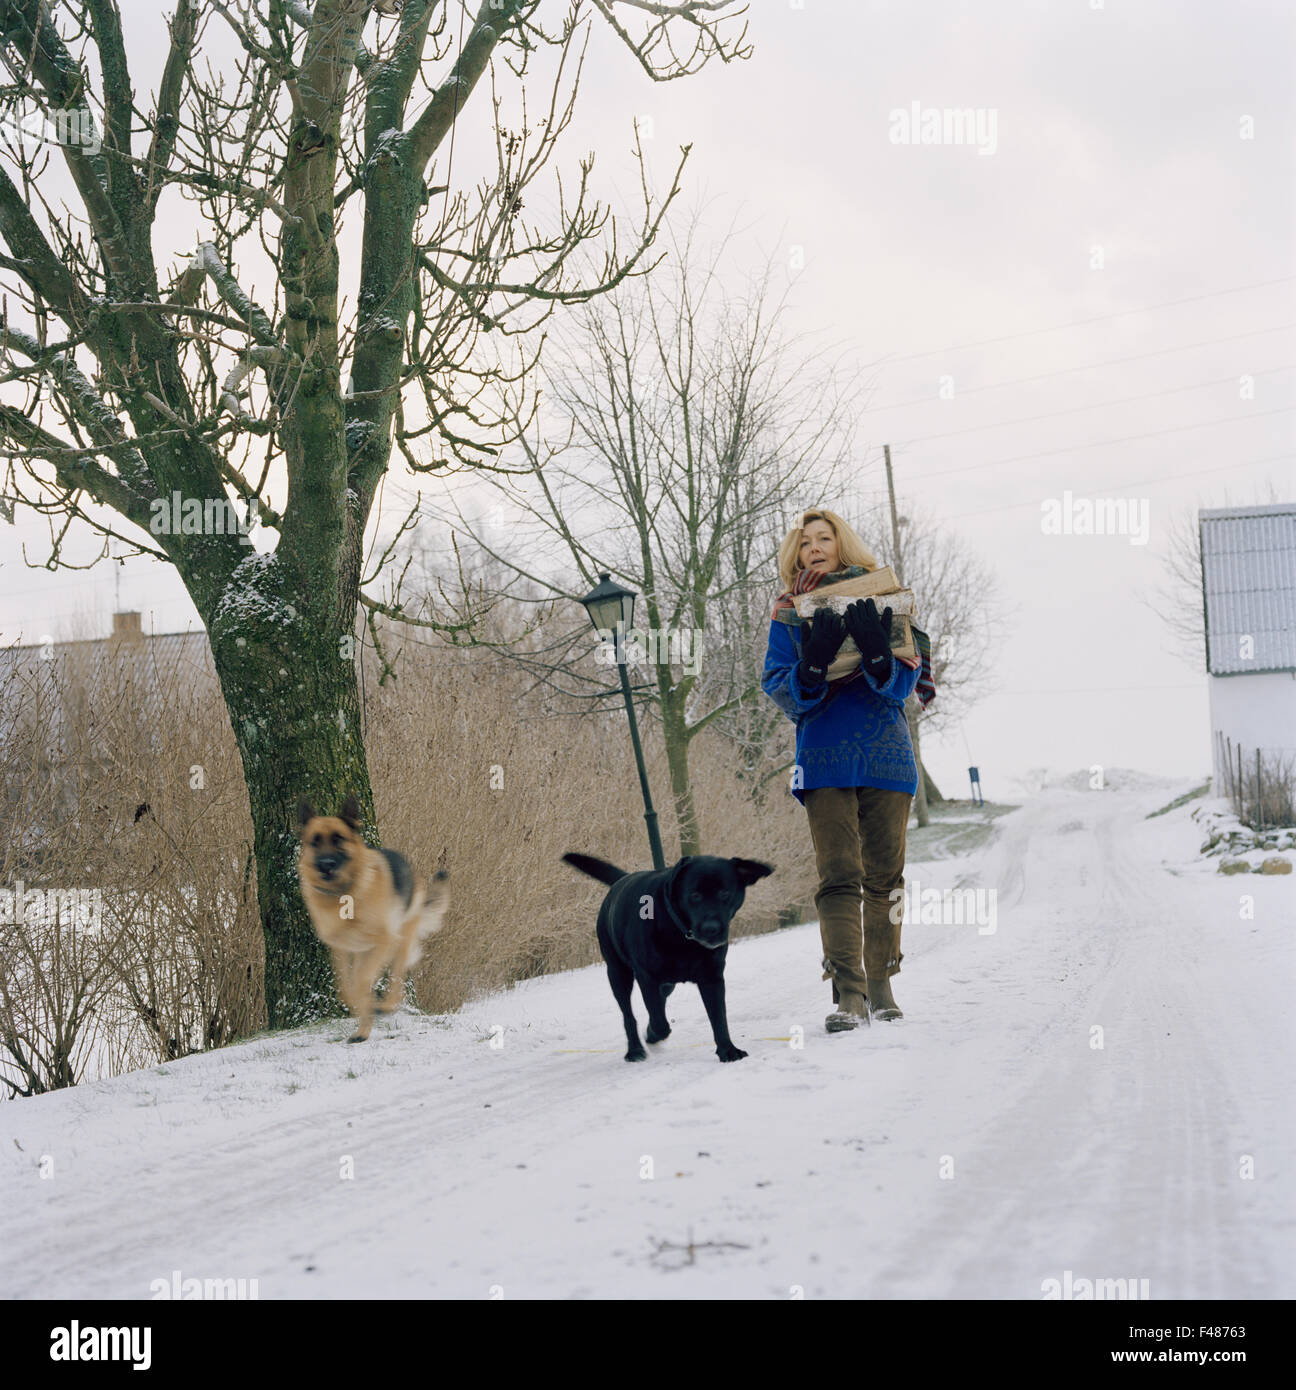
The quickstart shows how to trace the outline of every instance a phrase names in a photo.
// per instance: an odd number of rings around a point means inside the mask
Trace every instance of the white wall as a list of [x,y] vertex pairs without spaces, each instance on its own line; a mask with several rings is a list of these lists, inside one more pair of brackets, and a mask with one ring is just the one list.
[[1208,677],[1214,783],[1213,794],[1224,795],[1215,735],[1218,730],[1231,739],[1235,748],[1240,743],[1254,766],[1254,749],[1259,748],[1267,756],[1282,756],[1296,761],[1296,672],[1268,672]]

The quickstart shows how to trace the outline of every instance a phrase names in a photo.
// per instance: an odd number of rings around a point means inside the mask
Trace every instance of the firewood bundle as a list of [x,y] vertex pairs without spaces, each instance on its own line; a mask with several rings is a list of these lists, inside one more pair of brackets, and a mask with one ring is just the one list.
[[[821,583],[816,589],[795,598],[796,613],[804,620],[809,620],[820,607],[829,606],[839,613],[858,600],[873,598],[880,616],[888,606],[892,609],[891,650],[893,657],[917,658],[919,653],[912,629],[916,621],[916,601],[913,591],[900,585],[891,567],[884,566],[865,575],[832,583]],[[826,673],[829,682],[854,673],[860,667],[861,655],[854,641],[848,635]]]

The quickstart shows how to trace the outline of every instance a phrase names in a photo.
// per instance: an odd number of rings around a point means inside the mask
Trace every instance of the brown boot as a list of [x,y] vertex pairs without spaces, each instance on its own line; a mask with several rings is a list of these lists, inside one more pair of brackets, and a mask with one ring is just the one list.
[[866,998],[858,993],[844,989],[840,994],[840,1000],[834,1012],[829,1014],[825,1021],[826,1032],[846,1031],[861,1027],[868,1026],[871,1022]]
[[895,1002],[888,978],[884,976],[880,978],[870,978],[867,985],[868,991],[867,1001],[869,1012],[878,1018],[884,1020],[891,1020],[903,1018],[903,1014]]

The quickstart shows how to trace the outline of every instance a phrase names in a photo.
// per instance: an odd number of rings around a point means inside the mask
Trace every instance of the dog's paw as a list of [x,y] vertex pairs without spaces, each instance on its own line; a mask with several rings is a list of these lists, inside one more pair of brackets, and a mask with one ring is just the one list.
[[747,1057],[749,1053],[730,1043],[718,1046],[716,1050],[719,1060],[723,1063],[733,1062]]
[[624,1060],[628,1062],[640,1062],[647,1059],[647,1054],[642,1046],[638,1046],[627,1051]]
[[647,1028],[645,1034],[646,1041],[650,1044],[654,1044],[661,1041],[670,1036],[671,1030],[668,1023],[658,1032],[650,1022]]
[[367,1040],[369,1033],[356,1032],[347,1039],[347,1042],[352,1044],[357,1043],[361,1043]]

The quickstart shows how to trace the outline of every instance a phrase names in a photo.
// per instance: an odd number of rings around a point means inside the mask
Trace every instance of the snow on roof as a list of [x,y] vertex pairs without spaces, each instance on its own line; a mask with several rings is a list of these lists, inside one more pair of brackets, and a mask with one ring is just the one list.
[[[1296,502],[1200,510],[1199,515],[1208,671],[1213,675],[1296,670]],[[1249,635],[1254,642],[1251,656],[1243,655],[1242,639]]]

